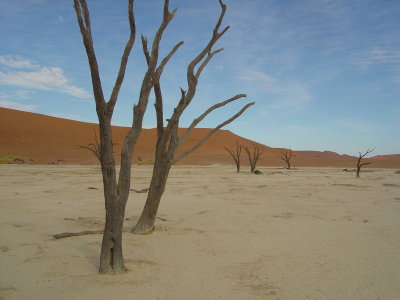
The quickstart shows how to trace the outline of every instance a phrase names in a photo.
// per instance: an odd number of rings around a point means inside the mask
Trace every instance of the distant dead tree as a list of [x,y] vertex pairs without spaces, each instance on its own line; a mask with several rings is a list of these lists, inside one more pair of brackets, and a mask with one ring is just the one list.
[[[213,129],[193,147],[175,157],[176,150],[188,137],[194,127],[210,113],[220,107],[246,96],[242,93],[212,106],[196,119],[191,124],[181,137],[178,137],[178,126],[181,115],[191,102],[195,95],[198,81],[202,72],[215,54],[220,53],[223,49],[213,50],[214,45],[229,28],[219,31],[226,11],[226,5],[220,0],[221,12],[208,43],[190,63],[187,68],[187,90],[181,89],[181,98],[164,128],[163,103],[160,81],[164,68],[183,42],[177,43],[163,59],[159,62],[159,47],[164,32],[178,10],[169,11],[169,0],[164,0],[164,5],[162,21],[154,36],[149,50],[147,38],[142,35],[142,45],[147,64],[147,69],[144,74],[137,103],[133,107],[133,121],[122,146],[120,168],[118,179],[113,150],[111,123],[114,110],[124,78],[129,56],[135,40],[136,32],[133,4],[134,0],[128,0],[128,18],[130,30],[129,38],[124,48],[116,80],[108,101],[104,96],[99,69],[93,43],[89,11],[86,0],[73,0],[74,7],[87,56],[91,74],[93,91],[99,123],[100,140],[98,153],[101,164],[103,179],[106,219],[100,257],[100,272],[112,274],[120,273],[125,271],[124,261],[122,251],[122,232],[126,205],[130,190],[132,157],[139,137],[141,133],[143,119],[148,103],[150,93],[154,88],[155,98],[155,107],[157,119],[157,134],[156,153],[153,173],[145,206],[134,231],[141,233],[150,232],[153,228],[159,203],[165,187],[171,165],[184,157],[199,147],[213,134],[220,128],[233,121],[255,102],[249,103],[233,116]],[[89,149],[96,150],[93,146]]]
[[372,163],[368,162],[361,163],[361,161],[365,156],[374,151],[374,147],[372,148],[368,148],[368,149],[363,155],[360,151],[359,154],[359,156],[357,161],[356,176],[356,177],[360,177],[360,173],[361,169],[363,166],[371,164]]
[[243,146],[239,144],[239,143],[237,140],[235,146],[231,148],[225,147],[224,148],[230,155],[233,159],[235,162],[238,174],[240,171],[240,158]]
[[[100,162],[101,162],[100,153],[100,144],[98,140],[97,134],[95,128],[94,131],[94,143],[91,143],[86,146],[82,145],[76,145],[76,148],[79,149],[87,150],[93,153],[98,160]],[[113,146],[118,145],[118,143],[113,142]]]
[[252,148],[252,152],[247,145],[244,148],[248,156],[250,167],[250,169],[251,173],[255,173],[256,169],[256,165],[258,161],[262,155],[264,151],[265,147],[260,145],[253,144]]
[[285,161],[287,165],[287,169],[291,169],[291,165],[290,162],[292,158],[296,156],[292,151],[290,148],[287,150],[282,150],[280,151],[282,156],[280,158],[284,161]]

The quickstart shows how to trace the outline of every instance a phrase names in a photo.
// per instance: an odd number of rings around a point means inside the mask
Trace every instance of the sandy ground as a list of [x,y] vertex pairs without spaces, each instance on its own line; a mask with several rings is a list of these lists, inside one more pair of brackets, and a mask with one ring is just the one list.
[[[102,229],[104,207],[99,167],[86,166],[0,165],[0,299],[279,299],[400,299],[400,175],[393,170],[368,170],[357,180],[352,173],[343,172],[338,168],[304,168],[289,171],[275,168],[261,168],[265,175],[236,174],[233,166],[177,166],[173,168],[159,211],[159,218],[154,232],[149,235],[135,235],[128,232],[124,233],[124,255],[128,273],[119,276],[101,275],[97,272],[101,239],[101,234],[54,240],[51,234],[63,232]],[[126,228],[132,227],[140,214],[146,195],[133,193],[128,201]],[[151,166],[134,167],[133,189],[148,187]]]

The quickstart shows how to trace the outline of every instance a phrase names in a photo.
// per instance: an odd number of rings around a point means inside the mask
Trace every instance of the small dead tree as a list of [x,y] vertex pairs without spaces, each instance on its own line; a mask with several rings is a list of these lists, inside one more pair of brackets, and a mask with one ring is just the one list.
[[361,169],[363,166],[371,164],[370,162],[366,162],[362,163],[361,160],[367,155],[372,152],[373,152],[374,148],[368,148],[368,149],[363,155],[360,151],[359,154],[359,156],[357,161],[356,176],[356,177],[360,177],[360,173]]
[[240,158],[243,146],[239,144],[239,143],[237,140],[235,146],[231,148],[225,147],[224,148],[230,155],[233,159],[235,162],[238,174],[240,171]]
[[[166,127],[164,127],[163,118],[163,101],[159,75],[154,78],[155,107],[157,120],[157,137],[154,168],[149,190],[145,205],[141,215],[132,232],[141,234],[151,232],[154,227],[160,201],[164,191],[171,166],[185,157],[203,144],[219,129],[233,121],[251,106],[254,105],[254,102],[249,103],[244,106],[234,115],[211,130],[195,145],[191,148],[178,155],[175,155],[179,146],[186,141],[193,129],[208,115],[215,110],[232,102],[247,96],[243,94],[239,94],[212,106],[192,122],[182,136],[178,136],[178,129],[180,118],[195,96],[197,85],[201,74],[214,55],[222,51],[223,49],[212,50],[214,46],[221,37],[229,29],[229,25],[219,32],[226,10],[226,5],[220,0],[219,1],[221,12],[210,39],[206,45],[194,59],[189,64],[187,68],[187,90],[181,89],[181,97],[170,118],[167,119]],[[152,57],[149,53],[146,39],[142,37],[142,45],[148,64]]]
[[265,147],[260,145],[253,144],[252,148],[252,152],[247,145],[244,148],[248,156],[250,167],[250,169],[251,173],[255,173],[256,169],[256,165],[258,161],[262,155],[264,151]]
[[[76,145],[76,148],[86,150],[92,152],[93,155],[97,158],[99,162],[101,162],[100,153],[100,143],[99,143],[97,135],[96,130],[92,130],[94,131],[94,142],[87,145],[88,146],[80,145]],[[113,141],[113,146],[118,145],[118,143],[114,143]]]
[[292,158],[296,156],[292,151],[290,148],[287,150],[282,150],[280,151],[282,156],[280,158],[284,161],[285,161],[287,165],[287,169],[291,169],[291,165],[290,162]]

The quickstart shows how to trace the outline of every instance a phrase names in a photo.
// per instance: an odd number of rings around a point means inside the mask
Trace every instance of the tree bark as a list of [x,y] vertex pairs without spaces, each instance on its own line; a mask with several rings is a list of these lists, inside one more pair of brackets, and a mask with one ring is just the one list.
[[154,165],[153,174],[148,193],[144,208],[138,221],[132,231],[138,234],[144,234],[153,231],[160,202],[165,189],[169,173],[171,167],[171,163],[167,162],[163,158],[159,159],[156,158],[157,162],[156,161]]
[[117,204],[113,208],[108,210],[106,214],[106,220],[102,243],[100,258],[100,267],[99,272],[107,274],[116,274],[125,272],[124,260],[122,250],[122,233],[124,217],[125,205],[122,206]]
[[100,266],[99,270],[101,273],[112,274],[117,274],[125,271],[124,262],[122,252],[122,231],[127,197],[119,197],[118,195],[115,164],[115,160],[113,154],[113,148],[111,126],[111,120],[107,118],[100,119],[100,133],[101,137],[100,152],[104,191],[106,218],[100,257]]

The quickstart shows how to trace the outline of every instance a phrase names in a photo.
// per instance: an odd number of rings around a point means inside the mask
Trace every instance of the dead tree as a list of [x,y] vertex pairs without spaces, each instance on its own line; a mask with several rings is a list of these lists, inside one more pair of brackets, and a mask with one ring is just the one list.
[[256,169],[256,165],[258,161],[262,155],[264,151],[265,147],[259,145],[253,144],[252,150],[251,152],[248,146],[245,146],[244,148],[248,156],[250,167],[250,169],[251,173],[255,173]]
[[237,170],[237,173],[241,172],[240,171],[240,159],[242,148],[243,148],[242,145],[241,146],[237,140],[235,146],[231,148],[225,147],[224,148],[230,155],[233,159],[235,162]]
[[[82,145],[76,145],[76,148],[79,149],[87,150],[93,153],[98,160],[100,162],[101,162],[100,153],[100,144],[97,135],[96,130],[94,130],[94,143],[91,143],[86,146]],[[118,145],[118,143],[114,143],[113,141],[113,146]]]
[[360,151],[359,154],[359,156],[357,162],[356,177],[360,177],[360,173],[361,169],[363,166],[371,164],[370,162],[366,162],[362,163],[361,160],[367,155],[372,152],[373,152],[374,148],[368,148],[368,149],[363,155]]
[[[188,91],[181,90],[181,99],[166,127],[163,126],[162,99],[160,85],[160,78],[165,66],[183,42],[176,44],[170,52],[159,63],[159,46],[164,32],[170,22],[176,14],[176,9],[170,12],[168,0],[164,0],[164,5],[162,21],[153,39],[150,50],[147,46],[147,39],[142,36],[142,43],[148,66],[143,78],[137,103],[133,107],[133,122],[124,140],[121,151],[120,171],[117,178],[116,164],[113,152],[113,146],[111,126],[111,121],[122,83],[124,79],[128,59],[135,41],[136,31],[133,4],[133,0],[128,0],[128,17],[130,29],[130,35],[124,49],[115,83],[110,96],[107,101],[104,95],[96,56],[93,44],[89,11],[86,0],[73,0],[77,18],[88,60],[91,75],[94,98],[99,122],[100,142],[99,155],[103,179],[106,219],[100,257],[100,272],[112,274],[120,273],[125,271],[122,249],[122,231],[126,204],[130,189],[132,156],[142,129],[143,118],[147,107],[150,93],[153,87],[156,95],[157,131],[158,135],[157,139],[156,160],[148,198],[141,222],[147,224],[146,211],[151,219],[155,219],[158,203],[164,189],[170,166],[198,147],[218,129],[234,120],[254,102],[248,104],[234,116],[218,126],[214,129],[194,147],[174,158],[176,148],[187,138],[195,125],[214,109],[245,96],[239,95],[213,106],[197,119],[196,118],[183,136],[178,138],[177,134],[179,119],[183,111],[190,103],[194,96],[200,74],[214,55],[223,49],[211,51],[212,45],[227,31],[226,27],[222,32],[218,32],[222,19],[222,13],[214,30],[212,39],[204,49],[191,63],[188,68]],[[225,13],[225,5],[219,0],[221,6]],[[201,62],[198,70],[193,70]]]
[[280,151],[282,156],[280,158],[284,161],[285,161],[287,165],[287,169],[291,169],[291,165],[290,162],[292,158],[296,156],[292,151],[290,148],[287,150],[282,150]]
[[113,146],[111,126],[111,121],[115,106],[124,77],[129,56],[134,43],[136,30],[133,6],[133,0],[128,0],[128,17],[130,29],[130,35],[123,52],[117,77],[109,99],[106,101],[102,88],[99,70],[92,39],[90,18],[86,0],[73,0],[78,22],[86,52],[90,69],[95,103],[99,121],[100,143],[100,149],[99,154],[103,178],[106,218],[100,257],[100,273],[120,273],[125,271],[122,249],[122,232],[126,203],[129,195],[130,185],[132,156],[142,128],[143,117],[147,107],[149,96],[155,81],[161,76],[162,70],[181,44],[176,45],[159,65],[158,60],[158,49],[164,31],[168,24],[173,18],[176,11],[170,12],[168,8],[168,0],[165,1],[162,21],[153,39],[150,62],[143,78],[138,101],[133,108],[133,123],[125,138],[121,152],[121,158],[119,175],[117,180],[116,166],[113,151]]
[[[153,230],[161,198],[165,189],[169,172],[172,165],[179,161],[198,148],[216,132],[220,128],[230,123],[237,118],[246,110],[255,103],[253,102],[247,104],[233,116],[212,129],[195,145],[191,148],[177,155],[176,154],[177,149],[185,142],[194,128],[208,115],[216,109],[247,96],[243,94],[239,94],[212,106],[194,120],[182,135],[178,137],[178,129],[180,118],[195,96],[197,85],[201,74],[214,55],[222,51],[223,49],[212,50],[214,46],[221,37],[229,28],[229,26],[220,31],[221,24],[225,15],[226,5],[220,0],[221,12],[217,22],[213,30],[210,40],[200,52],[189,64],[187,68],[187,90],[180,88],[181,94],[180,99],[173,111],[172,115],[167,120],[166,126],[164,128],[163,103],[162,93],[160,85],[159,76],[154,79],[155,106],[157,121],[157,137],[155,159],[153,173],[147,198],[143,211],[136,225],[132,231],[136,233],[147,233]],[[147,40],[142,37],[142,45],[148,64],[152,57],[147,48]]]

